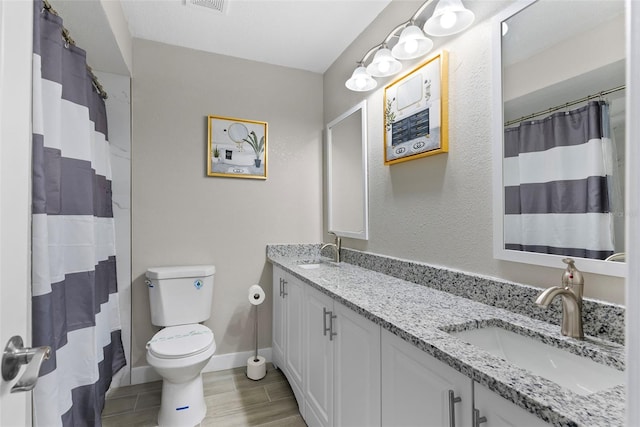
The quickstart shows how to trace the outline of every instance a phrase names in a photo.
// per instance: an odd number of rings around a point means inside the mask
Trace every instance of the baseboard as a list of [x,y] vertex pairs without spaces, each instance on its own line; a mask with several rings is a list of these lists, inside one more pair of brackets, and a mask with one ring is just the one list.
[[[214,355],[202,372],[210,372],[223,370],[246,366],[248,359],[255,353],[252,351],[241,352],[218,355]],[[161,380],[161,378],[152,367],[148,366],[135,367],[131,369],[131,385],[146,383]],[[259,349],[259,355],[265,358],[269,363],[272,359],[272,347]]]

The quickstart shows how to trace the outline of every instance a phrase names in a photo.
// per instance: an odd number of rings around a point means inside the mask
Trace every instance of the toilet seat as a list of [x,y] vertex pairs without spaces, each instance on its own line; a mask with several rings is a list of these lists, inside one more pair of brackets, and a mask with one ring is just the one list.
[[213,332],[204,325],[196,324],[183,325],[167,327],[156,333],[146,346],[150,354],[158,358],[165,359],[178,359],[196,355],[207,351],[215,344]]

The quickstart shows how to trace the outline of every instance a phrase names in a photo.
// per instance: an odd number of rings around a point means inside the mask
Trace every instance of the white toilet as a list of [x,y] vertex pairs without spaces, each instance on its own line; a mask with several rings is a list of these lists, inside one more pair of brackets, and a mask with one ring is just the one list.
[[150,298],[151,320],[153,325],[165,327],[147,343],[147,361],[163,378],[161,405],[158,417],[158,426],[194,426],[200,423],[206,415],[201,372],[215,352],[216,348],[213,332],[206,326],[199,324],[210,317],[213,290],[215,267],[209,265],[148,268],[146,275]]

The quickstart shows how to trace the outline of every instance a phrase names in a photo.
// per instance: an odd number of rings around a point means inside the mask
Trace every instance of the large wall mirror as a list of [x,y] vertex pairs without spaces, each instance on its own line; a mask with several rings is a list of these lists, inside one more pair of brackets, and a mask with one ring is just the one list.
[[579,259],[580,268],[585,271],[615,276],[625,276],[624,249],[625,89],[625,6],[622,0],[599,1],[591,0],[568,2],[524,0],[513,4],[493,20],[494,124],[493,158],[494,174],[494,256],[499,259],[561,268],[561,258],[568,256]]
[[362,101],[329,123],[326,128],[326,136],[327,140],[326,151],[328,230],[339,236],[366,240],[368,236],[368,186],[366,118],[367,118],[366,101]]

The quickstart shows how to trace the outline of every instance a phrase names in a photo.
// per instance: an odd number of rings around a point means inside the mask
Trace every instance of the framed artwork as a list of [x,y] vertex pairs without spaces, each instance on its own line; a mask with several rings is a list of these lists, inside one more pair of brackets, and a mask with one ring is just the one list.
[[262,179],[267,179],[267,123],[265,122],[209,115],[208,120],[208,141],[207,172],[208,176]]
[[425,62],[409,73],[386,86],[384,92],[384,164],[388,165],[442,153],[448,152],[448,51],[443,52]]

